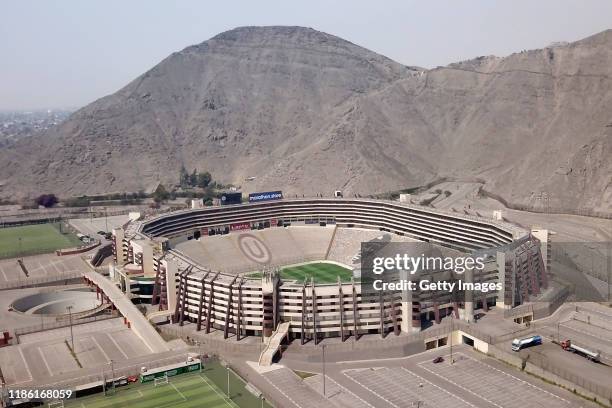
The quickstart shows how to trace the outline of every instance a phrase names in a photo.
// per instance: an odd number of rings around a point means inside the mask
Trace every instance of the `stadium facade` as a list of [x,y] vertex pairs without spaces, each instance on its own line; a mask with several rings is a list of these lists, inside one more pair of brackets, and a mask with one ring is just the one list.
[[[368,333],[395,334],[420,330],[424,321],[438,322],[448,314],[469,321],[473,319],[476,309],[488,310],[491,306],[510,308],[534,298],[548,285],[546,259],[542,257],[542,242],[548,238],[544,231],[538,231],[538,238],[531,232],[504,222],[383,200],[310,198],[306,199],[288,199],[194,209],[168,213],[147,220],[132,222],[113,231],[113,250],[115,265],[111,269],[111,277],[127,295],[139,301],[150,302],[169,315],[175,323],[182,324],[188,321],[196,325],[196,330],[206,332],[219,329],[226,337],[262,336],[268,338],[281,327],[292,338],[317,341],[324,337],[350,337]],[[478,295],[469,292],[461,300],[444,293],[395,292],[374,297],[366,294],[358,280],[320,285],[313,281],[282,281],[266,253],[267,249],[255,239],[244,246],[262,273],[257,279],[241,272],[207,268],[176,248],[183,242],[195,240],[205,241],[211,235],[235,234],[240,238],[252,236],[251,230],[264,231],[277,228],[293,228],[297,226],[339,229],[370,229],[429,243],[460,253],[485,254],[485,267],[468,278],[474,282],[501,282],[502,290]],[[445,271],[440,271],[433,279],[443,279]]]

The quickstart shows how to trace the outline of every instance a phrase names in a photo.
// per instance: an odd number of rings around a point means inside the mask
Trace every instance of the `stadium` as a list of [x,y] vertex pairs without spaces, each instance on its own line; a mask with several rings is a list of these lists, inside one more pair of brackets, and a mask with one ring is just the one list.
[[[298,198],[292,199],[275,199],[178,211],[139,221],[133,221],[113,231],[113,252],[116,266],[111,267],[111,279],[134,301],[154,304],[160,315],[169,316],[176,324],[193,323],[199,332],[222,331],[224,338],[232,337],[239,341],[245,337],[258,336],[276,343],[285,338],[316,342],[325,337],[339,337],[343,341],[352,336],[420,331],[427,324],[435,324],[448,315],[472,321],[476,310],[494,306],[508,309],[535,298],[547,287],[545,234],[540,231],[529,231],[499,220],[480,218],[392,201],[355,198]],[[470,277],[472,282],[501,284],[502,289],[477,296],[470,293],[459,299],[439,293],[395,292],[374,297],[365,293],[359,281],[358,271],[361,242],[428,242],[448,254],[485,254],[485,267]],[[446,271],[432,272],[433,280],[442,280]]]

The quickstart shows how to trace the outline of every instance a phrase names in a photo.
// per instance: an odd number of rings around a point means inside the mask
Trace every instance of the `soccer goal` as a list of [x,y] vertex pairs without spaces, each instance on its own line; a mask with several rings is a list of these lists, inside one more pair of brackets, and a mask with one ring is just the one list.
[[169,383],[168,376],[166,375],[162,376],[164,377],[155,378],[154,381],[154,386],[156,387],[160,385],[167,384]]
[[49,402],[48,404],[48,408],[64,408],[64,401],[62,400],[58,400],[60,401]]

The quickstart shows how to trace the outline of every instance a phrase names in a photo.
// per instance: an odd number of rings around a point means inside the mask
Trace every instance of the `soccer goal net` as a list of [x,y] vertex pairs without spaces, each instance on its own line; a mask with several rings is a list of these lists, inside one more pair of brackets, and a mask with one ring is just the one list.
[[64,401],[62,400],[58,401],[50,402],[48,404],[48,408],[64,408]]
[[160,386],[158,385],[168,384],[168,376],[166,375],[162,376],[164,377],[155,378],[154,381],[154,386]]

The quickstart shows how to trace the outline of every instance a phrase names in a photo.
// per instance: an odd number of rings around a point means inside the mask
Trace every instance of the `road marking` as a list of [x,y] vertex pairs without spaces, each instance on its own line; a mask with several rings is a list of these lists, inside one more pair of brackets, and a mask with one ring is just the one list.
[[567,400],[550,392],[539,387],[519,378],[512,375],[483,362],[466,356],[466,357],[471,359],[475,361],[480,364],[492,369],[503,374],[512,378],[524,384],[541,391],[547,394],[563,401],[567,403],[568,404],[572,404]]
[[[514,379],[522,383],[542,392],[561,400],[568,404],[572,404],[567,400],[539,387],[528,382],[503,371],[496,368],[490,365],[459,352],[460,353],[455,353],[462,356],[477,363]],[[458,387],[463,389],[476,396],[500,408],[503,407],[476,393],[468,388],[461,385],[440,374],[435,372],[428,368],[423,365],[429,362],[428,361],[424,361],[416,365],[427,371]],[[448,357],[448,354],[443,357]]]
[[187,399],[178,389],[172,382],[169,382],[170,384],[183,399],[185,402]]
[[[26,370],[30,379],[22,381],[15,383],[11,384],[14,385],[28,382],[33,380],[33,378],[30,370],[22,350],[21,346],[16,346],[20,354],[23,364],[22,366],[25,367]],[[16,371],[13,367],[13,372],[16,378]],[[8,353],[8,349],[6,349],[7,351],[7,355]]]
[[363,388],[367,390],[379,398],[383,400],[392,406],[397,408],[401,408],[400,407],[378,393],[355,379],[347,375],[345,371],[342,371],[343,376],[344,375],[350,380],[354,382]]
[[53,373],[49,366],[47,361],[40,347],[37,347],[40,355],[41,355],[43,361],[51,377],[52,375],[53,377]]
[[334,383],[340,388],[345,391],[352,395],[359,400],[365,404],[370,407],[375,408],[374,406],[370,404],[354,393],[350,390],[340,384],[332,378],[329,376],[327,376],[327,379],[331,380]]
[[444,392],[454,397],[463,402],[467,405],[477,408],[476,406],[453,393],[433,383],[426,379],[411,371],[404,367],[401,367],[401,369],[425,382],[426,382]]
[[6,282],[7,281],[8,283],[8,278],[2,267],[0,265],[0,273],[1,271],[3,275]]
[[126,359],[128,359],[128,357],[116,341],[113,337],[108,334],[110,333],[105,333],[106,336],[113,342],[120,352],[124,357]]
[[427,362],[423,362],[418,364],[421,368],[442,379],[468,392],[481,399],[486,401],[495,406],[499,408],[504,408],[500,405],[496,403],[473,391],[468,388],[461,385],[453,381],[448,378],[441,375],[421,365],[426,363]]
[[286,398],[290,401],[296,406],[300,408],[304,408],[294,400],[275,384],[262,374],[262,377],[278,391]]
[[64,271],[61,271],[57,266],[58,263],[61,263],[59,262],[55,262],[57,263],[50,262],[50,263],[56,271],[60,274]]
[[104,350],[100,345],[96,339],[94,338],[96,337],[91,336],[92,341],[94,342],[106,359],[106,360],[110,362],[111,360]]

